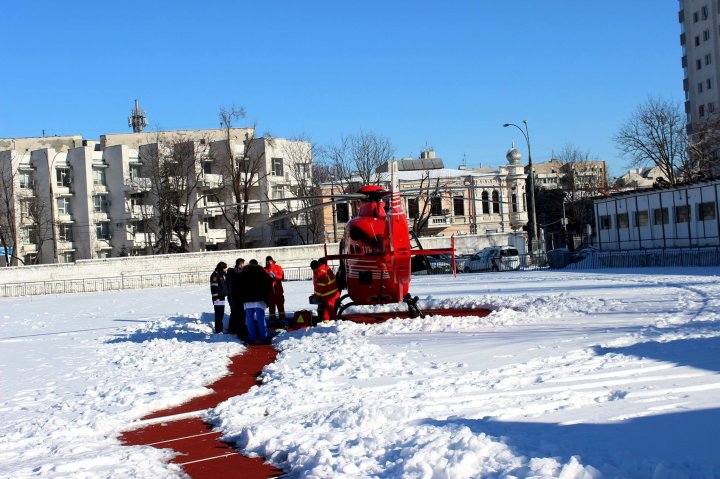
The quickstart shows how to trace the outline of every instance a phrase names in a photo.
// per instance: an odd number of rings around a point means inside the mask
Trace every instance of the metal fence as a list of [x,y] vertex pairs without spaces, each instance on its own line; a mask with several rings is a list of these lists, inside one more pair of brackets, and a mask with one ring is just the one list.
[[[582,251],[577,253],[566,251],[552,251],[547,253],[519,255],[518,267],[503,272],[524,271],[543,269],[564,269],[568,270],[583,269],[622,268],[669,267],[720,266],[720,247],[707,247],[705,248],[690,248],[620,251],[603,252],[599,251]],[[449,264],[433,267],[418,274],[452,274],[452,270]],[[458,273],[463,272],[462,263],[458,263]],[[490,269],[479,272],[490,272]]]
[[589,269],[614,268],[674,267],[720,266],[720,248],[716,247],[702,248],[662,249],[652,250],[623,251],[601,252],[594,252],[576,261],[571,257],[571,262],[564,266],[564,269]]
[[[194,272],[164,273],[133,275],[127,275],[99,278],[73,279],[36,282],[12,283],[0,285],[0,296],[8,297],[53,294],[77,293],[162,287],[178,286],[209,283],[210,271],[195,271]],[[284,270],[286,281],[308,280],[312,278],[312,271],[308,266],[299,268],[288,268]]]

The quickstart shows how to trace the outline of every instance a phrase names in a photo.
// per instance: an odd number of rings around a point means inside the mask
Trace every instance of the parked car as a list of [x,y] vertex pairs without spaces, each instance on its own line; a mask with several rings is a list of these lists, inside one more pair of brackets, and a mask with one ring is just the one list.
[[474,255],[463,265],[463,272],[488,271],[486,270],[497,271],[502,271],[517,270],[520,265],[520,257],[517,249],[510,246],[497,246],[485,248]]

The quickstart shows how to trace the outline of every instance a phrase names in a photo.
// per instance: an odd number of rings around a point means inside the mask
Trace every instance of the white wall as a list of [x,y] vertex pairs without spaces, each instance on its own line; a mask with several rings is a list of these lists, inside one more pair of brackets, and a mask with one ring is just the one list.
[[[324,254],[324,245],[308,245],[277,248],[251,249],[193,253],[86,260],[79,261],[74,264],[47,264],[31,266],[1,268],[0,286],[6,285],[45,282],[56,282],[97,278],[113,278],[145,275],[202,272],[207,274],[199,276],[201,283],[212,272],[218,262],[223,261],[232,266],[236,258],[241,257],[248,261],[256,258],[262,265],[266,256],[270,255],[284,268],[308,268],[311,260],[320,257]],[[513,233],[508,235],[498,234],[489,236],[469,235],[455,237],[456,249],[458,254],[472,253],[490,245],[515,245],[522,255],[526,250],[522,233]],[[446,248],[450,246],[450,237],[421,238],[423,248]],[[335,254],[338,250],[338,243],[327,245],[328,254]],[[0,287],[0,295],[25,294],[10,291]]]

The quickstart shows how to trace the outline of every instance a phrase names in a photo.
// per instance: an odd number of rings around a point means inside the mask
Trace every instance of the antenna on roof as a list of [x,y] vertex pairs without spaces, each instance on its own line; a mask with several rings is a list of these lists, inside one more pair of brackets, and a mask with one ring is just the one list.
[[147,121],[144,110],[140,108],[138,99],[136,99],[134,108],[131,112],[131,116],[128,119],[128,126],[132,127],[134,133],[142,132],[147,125]]

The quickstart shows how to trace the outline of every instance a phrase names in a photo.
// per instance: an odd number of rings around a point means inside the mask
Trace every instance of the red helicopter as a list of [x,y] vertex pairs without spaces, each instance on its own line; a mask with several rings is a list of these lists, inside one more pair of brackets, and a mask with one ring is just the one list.
[[[451,247],[442,249],[411,249],[410,236],[406,216],[401,204],[397,174],[397,162],[390,162],[389,167],[391,174],[391,190],[386,190],[379,186],[369,185],[361,187],[357,193],[334,195],[330,196],[331,202],[359,201],[358,214],[347,223],[343,239],[340,243],[340,254],[327,255],[327,243],[325,247],[325,260],[339,260],[338,276],[344,277],[348,293],[342,296],[337,304],[339,318],[346,308],[355,305],[383,305],[403,302],[407,304],[411,317],[425,317],[417,305],[418,297],[413,297],[409,292],[412,270],[412,256],[423,255],[452,254],[453,273],[456,274],[454,237],[451,237]],[[327,202],[269,218],[269,222],[281,220],[313,209],[328,207]],[[287,199],[274,200],[256,200],[245,202],[249,204],[256,204],[281,201],[286,203]],[[314,196],[309,198],[321,199],[329,196]],[[348,297],[352,302],[343,304]]]
[[[417,304],[418,299],[409,293],[412,269],[412,255],[422,255],[451,254],[454,273],[455,265],[454,237],[451,237],[451,249],[411,249],[410,238],[406,215],[402,208],[398,186],[396,180],[396,163],[391,163],[391,179],[392,189],[388,191],[379,186],[363,186],[357,192],[361,197],[357,215],[346,224],[344,237],[340,244],[340,254],[328,256],[326,244],[325,260],[340,260],[339,275],[344,275],[348,293],[341,297],[338,303],[338,318],[346,308],[354,305],[379,305],[405,302],[412,317],[425,317]],[[349,297],[351,302],[342,304]]]

